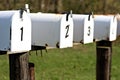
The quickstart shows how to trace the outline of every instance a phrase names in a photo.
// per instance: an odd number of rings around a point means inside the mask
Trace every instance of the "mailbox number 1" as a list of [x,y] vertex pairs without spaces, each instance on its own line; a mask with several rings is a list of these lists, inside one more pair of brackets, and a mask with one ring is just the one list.
[[67,25],[65,29],[67,30],[65,36],[66,39],[69,35],[68,33],[69,31],[69,25]]
[[21,32],[21,41],[23,41],[23,27],[20,28]]

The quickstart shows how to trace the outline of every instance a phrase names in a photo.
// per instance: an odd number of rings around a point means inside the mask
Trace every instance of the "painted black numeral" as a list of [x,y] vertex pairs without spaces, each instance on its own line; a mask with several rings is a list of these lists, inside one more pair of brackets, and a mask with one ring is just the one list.
[[24,27],[20,28],[21,32],[21,41],[23,41],[23,28]]
[[90,36],[91,30],[90,25],[88,28],[88,36]]
[[69,30],[69,25],[67,25],[65,29],[67,29],[65,37],[66,38],[70,35],[68,34]]

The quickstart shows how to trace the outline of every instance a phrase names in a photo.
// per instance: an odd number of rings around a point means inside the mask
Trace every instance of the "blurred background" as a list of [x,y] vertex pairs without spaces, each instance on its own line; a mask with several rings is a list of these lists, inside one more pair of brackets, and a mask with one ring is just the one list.
[[73,13],[85,13],[94,12],[96,14],[116,14],[120,12],[120,0],[0,0],[0,10],[8,10],[17,9],[24,8],[25,3],[26,4],[29,4],[31,12],[48,12],[61,13],[66,11],[73,10]]

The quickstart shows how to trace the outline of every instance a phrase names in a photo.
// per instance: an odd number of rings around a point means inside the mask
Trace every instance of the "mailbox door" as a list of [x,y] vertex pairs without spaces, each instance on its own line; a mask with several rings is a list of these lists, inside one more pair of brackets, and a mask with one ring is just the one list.
[[90,19],[91,20],[88,20],[89,16],[87,14],[86,18],[87,17],[84,22],[84,30],[83,34],[84,32],[83,37],[84,35],[83,40],[84,45],[85,43],[89,43],[93,42],[94,30],[94,21],[91,14]]
[[110,36],[109,40],[112,41],[116,40],[117,32],[117,21],[116,17],[113,17],[111,20],[110,26],[111,24],[110,29],[110,31],[109,38]]
[[[11,52],[20,52],[29,51],[31,48],[31,23],[30,19],[24,11],[23,14],[20,14],[20,12],[16,12],[12,18],[12,23],[11,27],[12,25],[11,30]],[[21,16],[23,17],[20,17]]]
[[[60,48],[72,47],[73,46],[73,20],[71,14],[68,15],[67,13],[66,15],[63,15],[62,20],[61,20],[61,26],[60,26]],[[67,17],[67,16],[69,16]],[[67,18],[68,18],[68,19]]]

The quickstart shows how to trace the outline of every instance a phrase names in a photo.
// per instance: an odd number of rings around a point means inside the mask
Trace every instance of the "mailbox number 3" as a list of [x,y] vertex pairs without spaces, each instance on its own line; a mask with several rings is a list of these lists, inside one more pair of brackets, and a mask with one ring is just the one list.
[[21,41],[23,41],[23,27],[20,28],[21,32]]
[[91,31],[91,27],[89,25],[88,30],[88,31],[87,35],[90,36]]
[[70,35],[68,33],[69,31],[69,25],[67,25],[65,29],[66,29],[65,39],[66,38]]

